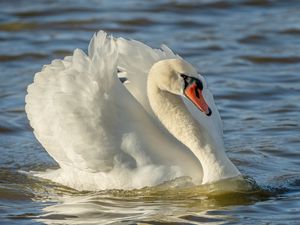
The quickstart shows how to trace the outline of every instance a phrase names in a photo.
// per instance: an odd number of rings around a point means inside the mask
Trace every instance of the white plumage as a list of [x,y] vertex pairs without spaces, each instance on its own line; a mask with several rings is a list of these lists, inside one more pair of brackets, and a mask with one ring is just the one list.
[[[40,176],[80,190],[93,190],[114,188],[130,189],[153,185],[182,176],[190,176],[196,184],[203,182],[203,163],[195,151],[190,151],[187,143],[179,138],[162,122],[158,112],[154,112],[147,94],[148,73],[156,62],[168,59],[181,59],[165,46],[160,49],[153,49],[139,42],[120,38],[114,39],[101,30],[91,40],[87,56],[81,49],[76,49],[72,56],[66,57],[62,60],[55,60],[49,65],[44,66],[42,70],[35,75],[33,84],[29,85],[26,100],[26,112],[33,128],[35,136],[47,151],[60,165],[61,169],[36,174]],[[227,166],[227,157],[223,155],[222,131],[220,119],[212,97],[208,91],[203,91],[214,112],[210,119],[202,115],[195,119],[206,124],[202,131],[212,134],[216,133],[216,143],[209,143],[205,146],[212,149],[216,146],[221,149],[221,158],[226,168],[230,167],[230,172],[217,174],[218,178],[213,178],[208,182],[240,174],[233,165]],[[195,107],[189,101],[184,100],[187,107],[195,115]],[[127,76],[127,81],[123,85],[118,78],[118,73]],[[219,161],[219,157],[211,162]],[[202,145],[206,141],[201,140]]]

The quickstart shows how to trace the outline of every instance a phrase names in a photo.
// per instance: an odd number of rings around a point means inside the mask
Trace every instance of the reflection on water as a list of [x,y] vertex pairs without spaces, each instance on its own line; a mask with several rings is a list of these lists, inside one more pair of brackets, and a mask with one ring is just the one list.
[[[94,224],[113,223],[134,224],[138,223],[163,224],[170,222],[184,224],[210,223],[215,224],[251,224],[260,223],[297,224],[300,219],[300,187],[299,158],[300,140],[299,136],[300,106],[300,38],[300,2],[295,0],[287,1],[257,0],[203,0],[199,1],[187,0],[140,1],[130,0],[121,3],[107,0],[63,1],[34,0],[29,1],[17,0],[13,1],[0,1],[0,178],[0,221],[5,224]],[[234,191],[220,193],[212,190],[224,190],[229,184],[221,182],[215,186],[206,186],[198,187],[190,186],[188,179],[181,179],[153,188],[129,191],[80,192],[46,181],[35,178],[21,171],[40,171],[58,167],[37,142],[33,136],[24,112],[24,98],[27,85],[32,82],[33,74],[41,69],[42,65],[55,58],[60,58],[70,54],[76,47],[86,49],[93,32],[103,29],[117,36],[138,39],[156,48],[163,42],[196,66],[206,78],[212,91],[224,122],[225,145],[230,157],[244,174],[253,178],[257,182],[258,186],[238,182],[230,180],[230,186],[235,185]]]
[[[48,202],[43,205],[42,212],[30,213],[15,213],[18,214],[8,217],[11,219],[22,219],[26,220],[30,219],[47,224],[101,224],[119,222],[131,224],[132,221],[149,224],[163,224],[167,222],[182,224],[198,223],[209,222],[215,224],[223,224],[225,221],[230,222],[238,221],[238,212],[246,209],[248,215],[262,206],[254,205],[258,203],[264,204],[271,201],[276,197],[287,191],[284,187],[271,188],[271,186],[263,188],[257,186],[254,180],[248,177],[244,179],[229,179],[215,184],[199,186],[195,186],[191,185],[189,178],[180,178],[176,180],[162,184],[156,187],[148,187],[136,190],[114,190],[94,192],[79,192],[47,181],[37,180],[30,176],[26,178],[31,181],[24,186],[30,187],[31,195],[34,193],[33,200],[37,202]],[[285,179],[282,183],[287,184]]]
[[[194,215],[194,212],[205,211],[212,209],[216,209],[238,204],[249,204],[254,201],[246,196],[251,193],[253,198],[260,192],[236,192],[228,194],[214,193],[214,192],[207,194],[208,187],[173,188],[168,185],[164,187],[146,188],[139,190],[127,191],[117,190],[88,194],[90,195],[73,196],[68,198],[64,197],[62,203],[45,208],[46,213],[38,220],[51,224],[53,218],[64,216],[64,223],[70,223],[86,222],[98,224],[121,221],[126,222],[134,219],[137,222],[152,222],[161,220],[171,222],[186,222],[195,220],[195,222],[202,220],[208,222],[224,221],[222,217],[219,218],[215,216]],[[187,209],[189,212],[187,215]],[[259,199],[258,195],[256,198]]]
[[[211,215],[203,213],[212,210],[225,210],[236,205],[250,205],[258,201],[266,200],[279,193],[274,191],[261,189],[255,184],[254,180],[246,177],[225,180],[214,184],[199,186],[193,186],[189,178],[183,177],[160,185],[156,187],[147,187],[142,189],[132,190],[114,190],[94,192],[80,192],[46,181],[38,180],[27,182],[31,190],[34,194],[32,198],[36,201],[54,201],[57,203],[46,206],[42,209],[43,213],[30,214],[26,213],[16,215],[11,218],[26,219],[31,219],[48,224],[87,224],[99,224],[116,222],[120,221],[125,222],[129,222],[133,220],[137,222],[144,222],[151,224],[155,221],[164,221],[181,223],[194,222],[224,222],[224,216],[220,215]],[[27,177],[27,179],[37,179],[32,177]]]

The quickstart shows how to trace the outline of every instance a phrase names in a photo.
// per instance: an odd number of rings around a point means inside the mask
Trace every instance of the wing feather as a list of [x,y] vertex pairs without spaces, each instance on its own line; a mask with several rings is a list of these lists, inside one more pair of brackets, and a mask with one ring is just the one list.
[[[46,150],[60,165],[62,169],[39,175],[45,178],[82,190],[88,190],[112,188],[125,188],[142,187],[146,185],[153,185],[184,175],[190,176],[200,180],[201,176],[201,167],[198,161],[190,151],[161,126],[158,120],[151,116],[152,112],[148,101],[146,89],[148,72],[153,64],[159,60],[178,57],[168,47],[164,46],[159,49],[153,49],[137,41],[127,40],[121,38],[115,39],[101,31],[94,35],[89,45],[87,56],[81,49],[76,49],[72,56],[68,56],[61,60],[53,60],[50,65],[45,65],[40,72],[36,73],[32,84],[28,86],[25,109],[36,137]],[[122,75],[127,76],[128,82],[124,87],[118,78],[118,72],[121,68]],[[76,178],[82,175],[83,179]]]
[[[28,94],[26,97],[26,110],[30,123],[34,130],[34,134],[51,156],[62,166],[72,166],[80,169],[92,171],[103,171],[110,170],[113,166],[114,157],[119,154],[126,154],[120,151],[120,138],[117,132],[117,124],[122,118],[116,115],[116,104],[114,104],[112,90],[118,81],[116,67],[117,53],[115,42],[102,31],[94,36],[91,42],[88,56],[80,49],[75,50],[72,56],[69,56],[62,60],[53,60],[51,64],[43,67],[42,71],[37,73],[34,79],[34,83],[28,87]],[[106,121],[115,121],[108,123]]]

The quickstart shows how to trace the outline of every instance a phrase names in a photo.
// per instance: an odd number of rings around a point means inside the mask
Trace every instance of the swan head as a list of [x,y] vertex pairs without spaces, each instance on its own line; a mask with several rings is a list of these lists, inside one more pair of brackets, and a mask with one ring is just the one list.
[[193,66],[187,62],[181,59],[165,59],[167,60],[162,60],[154,64],[151,69],[149,74],[153,74],[153,78],[158,88],[164,91],[167,91],[176,95],[180,95],[185,97],[189,99],[195,106],[207,116],[211,116],[212,111],[208,104],[203,95],[203,91],[206,87],[205,79],[201,76]]

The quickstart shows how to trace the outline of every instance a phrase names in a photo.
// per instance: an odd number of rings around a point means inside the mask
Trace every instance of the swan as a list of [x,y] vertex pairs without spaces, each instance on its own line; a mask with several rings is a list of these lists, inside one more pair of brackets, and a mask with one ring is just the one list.
[[229,178],[240,176],[240,172],[227,156],[224,148],[221,118],[205,80],[194,67],[163,44],[160,49],[153,49],[138,41],[112,37],[103,31],[99,31],[91,38],[87,54],[77,48],[72,55],[60,60],[54,60],[35,75],[33,83],[28,86],[25,109],[35,136],[48,153],[59,165],[59,169],[49,170],[42,172],[34,172],[35,175],[80,190],[129,189],[151,186],[180,177],[188,177],[196,184],[206,184]]

